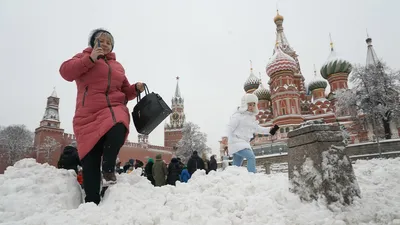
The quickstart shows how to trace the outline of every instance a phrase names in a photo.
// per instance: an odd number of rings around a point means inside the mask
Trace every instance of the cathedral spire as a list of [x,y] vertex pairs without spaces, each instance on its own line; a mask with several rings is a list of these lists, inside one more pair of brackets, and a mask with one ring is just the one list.
[[51,97],[53,97],[57,98],[57,96],[56,87],[53,87],[53,91],[51,95]]
[[330,43],[330,47],[332,53],[334,50],[333,43],[331,35],[331,33],[329,33]]
[[181,94],[179,86],[179,78],[181,77],[177,76],[176,78],[177,82],[176,85],[175,96],[173,97],[181,97]]
[[368,65],[372,65],[377,66],[379,62],[379,60],[375,51],[372,44],[372,37],[371,39],[367,33],[367,40],[366,38],[367,48],[367,53],[366,64]]
[[274,21],[276,25],[276,42],[278,45],[282,50],[284,52],[289,55],[296,58],[294,49],[291,47],[285,35],[283,27],[283,21],[284,19],[282,15],[280,15],[278,10],[277,9],[277,14],[274,18]]

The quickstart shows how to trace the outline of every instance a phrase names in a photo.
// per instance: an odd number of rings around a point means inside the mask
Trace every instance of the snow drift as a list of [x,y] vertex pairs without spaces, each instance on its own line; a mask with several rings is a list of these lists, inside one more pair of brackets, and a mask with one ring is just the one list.
[[118,176],[119,183],[109,189],[99,207],[90,203],[80,204],[81,194],[73,172],[57,169],[51,166],[38,164],[32,159],[24,159],[7,169],[4,175],[0,175],[0,223],[9,225],[70,224],[138,224],[142,225],[169,224],[179,225],[196,224],[222,225],[251,224],[269,224],[273,225],[286,224],[396,224],[400,225],[400,159],[359,161],[353,166],[361,189],[362,199],[356,199],[352,206],[333,205],[328,209],[323,201],[304,203],[300,201],[298,196],[288,191],[288,177],[286,173],[268,175],[247,173],[245,168],[230,167],[222,172],[211,172],[208,176],[202,171],[196,172],[188,184],[180,183],[175,186],[154,187],[144,178],[139,176],[139,171]]

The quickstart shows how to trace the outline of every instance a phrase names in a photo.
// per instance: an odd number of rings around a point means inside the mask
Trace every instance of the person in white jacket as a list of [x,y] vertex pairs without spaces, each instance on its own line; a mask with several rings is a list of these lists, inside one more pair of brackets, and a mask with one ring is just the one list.
[[241,100],[241,105],[238,109],[232,116],[229,123],[228,130],[228,148],[229,154],[233,156],[233,165],[241,167],[244,158],[248,159],[247,160],[247,171],[255,173],[256,171],[256,167],[255,156],[251,147],[250,141],[254,134],[274,134],[279,127],[277,125],[272,129],[265,127],[260,126],[257,120],[256,121],[256,116],[259,112],[257,105],[258,103],[258,99],[256,95],[252,94],[245,94]]

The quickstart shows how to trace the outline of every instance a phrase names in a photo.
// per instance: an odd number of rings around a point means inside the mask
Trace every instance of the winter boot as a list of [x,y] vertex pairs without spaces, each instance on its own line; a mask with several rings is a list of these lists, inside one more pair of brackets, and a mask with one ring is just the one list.
[[117,180],[116,181],[116,177],[115,172],[104,172],[103,175],[103,187],[115,184]]

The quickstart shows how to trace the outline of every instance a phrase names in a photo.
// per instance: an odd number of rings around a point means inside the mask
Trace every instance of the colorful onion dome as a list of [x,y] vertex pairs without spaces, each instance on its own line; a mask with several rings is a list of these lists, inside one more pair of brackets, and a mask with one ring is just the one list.
[[259,87],[260,82],[260,78],[256,77],[254,74],[252,69],[251,68],[250,74],[245,83],[244,84],[244,88],[245,92],[247,92],[251,90],[256,89]]
[[327,60],[322,67],[321,66],[320,72],[323,78],[328,79],[329,76],[333,74],[340,73],[345,73],[349,74],[352,70],[352,66],[351,63],[346,60],[341,58],[337,54],[334,50],[331,43],[331,52]]
[[295,60],[290,56],[283,52],[280,47],[276,47],[275,52],[268,63],[266,69],[267,74],[270,76],[275,73],[281,71],[290,71],[295,72],[297,69],[297,64]]
[[327,82],[324,80],[323,80],[321,76],[318,76],[316,71],[315,64],[314,66],[314,76],[310,83],[309,83],[308,87],[309,91],[313,91],[313,90],[321,88],[325,89],[327,86]]
[[308,87],[310,91],[312,91],[316,89],[323,88],[324,90],[327,86],[327,82],[323,80],[314,80],[316,81],[311,81]]
[[258,88],[253,94],[255,94],[258,98],[260,100],[271,100],[271,96],[270,91],[266,89],[262,83],[261,82]]

